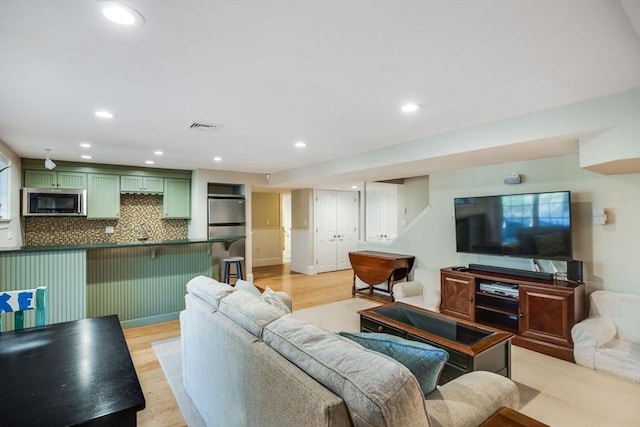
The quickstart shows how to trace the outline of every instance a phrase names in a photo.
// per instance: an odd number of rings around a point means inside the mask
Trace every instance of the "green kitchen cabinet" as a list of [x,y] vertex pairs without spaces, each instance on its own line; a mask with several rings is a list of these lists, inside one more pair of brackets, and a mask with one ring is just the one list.
[[124,175],[120,177],[120,193],[131,193],[154,194],[162,194],[164,189],[164,179],[157,177],[148,177],[140,176]]
[[118,219],[120,215],[120,176],[116,175],[98,174],[88,174],[87,197],[87,219]]
[[87,189],[87,174],[81,172],[38,170],[24,170],[24,187],[46,188],[75,189]]
[[163,218],[168,219],[186,219],[190,218],[190,199],[191,185],[190,180],[186,179],[172,178],[164,178],[164,185],[163,208]]

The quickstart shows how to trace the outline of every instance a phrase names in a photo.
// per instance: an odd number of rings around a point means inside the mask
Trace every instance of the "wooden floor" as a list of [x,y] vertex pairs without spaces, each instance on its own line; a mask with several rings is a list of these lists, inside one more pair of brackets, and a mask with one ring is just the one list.
[[[186,425],[162,370],[151,346],[151,342],[179,336],[180,332],[179,321],[175,320],[141,327],[125,329],[125,336],[146,400],[146,409],[138,413],[138,426],[185,426]],[[253,268],[254,283],[263,288],[267,286],[276,291],[283,291],[292,296],[293,309],[297,310],[351,298],[353,270],[347,270],[310,276],[289,272],[289,264],[279,266]]]

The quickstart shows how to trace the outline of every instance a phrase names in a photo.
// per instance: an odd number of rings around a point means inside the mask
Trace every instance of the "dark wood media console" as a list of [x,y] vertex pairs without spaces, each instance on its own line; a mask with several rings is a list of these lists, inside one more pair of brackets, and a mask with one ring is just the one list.
[[[571,328],[585,317],[585,285],[559,281],[520,277],[516,275],[493,273],[467,269],[460,271],[445,267],[441,272],[441,312],[450,315],[514,333],[513,344],[565,360],[574,361]],[[481,284],[496,284],[517,285],[517,297],[486,292],[480,289]]]

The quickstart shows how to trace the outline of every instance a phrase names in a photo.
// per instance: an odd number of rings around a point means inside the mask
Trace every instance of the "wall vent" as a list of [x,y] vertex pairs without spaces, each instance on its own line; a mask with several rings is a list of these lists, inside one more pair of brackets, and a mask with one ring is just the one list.
[[214,132],[221,126],[219,125],[213,124],[209,124],[198,122],[194,122],[190,124],[189,129],[196,130],[204,132]]

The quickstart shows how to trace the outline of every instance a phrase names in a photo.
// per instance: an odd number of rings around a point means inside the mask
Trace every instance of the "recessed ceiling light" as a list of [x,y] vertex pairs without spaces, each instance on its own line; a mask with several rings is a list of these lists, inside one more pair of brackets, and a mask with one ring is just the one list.
[[84,159],[92,159],[93,157],[89,155],[81,155],[81,158]]
[[303,141],[299,141],[294,144],[296,148],[303,148],[307,147],[307,143]]
[[90,148],[91,146],[91,144],[89,143],[82,143],[79,145],[83,148]]
[[155,164],[155,162],[151,160],[147,160],[146,159],[145,164],[149,164],[150,165]]
[[159,150],[157,150],[153,152],[155,153],[153,154],[160,156],[164,154],[163,151]]
[[413,103],[407,103],[401,107],[401,111],[407,113],[409,113],[417,111],[421,106],[421,105]]
[[115,114],[108,111],[103,110],[99,110],[95,112],[95,115],[100,118],[109,119],[111,119],[115,117]]
[[353,185],[352,187],[351,185],[351,189],[358,189],[358,186],[357,185]]
[[140,24],[144,23],[144,19],[142,15],[134,9],[130,7],[114,2],[108,1],[104,1],[99,3],[104,16],[111,21],[118,24],[130,26],[136,24]]
[[217,162],[219,162],[223,159],[219,156],[215,156],[213,160]]

